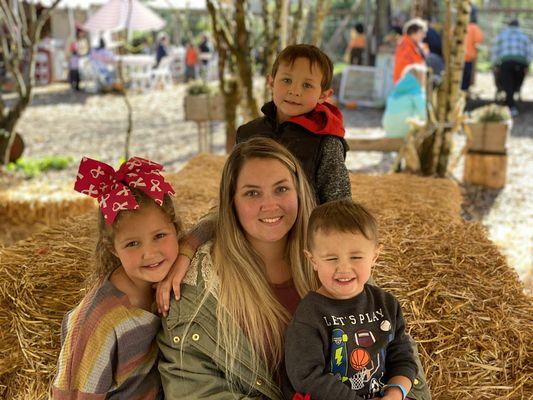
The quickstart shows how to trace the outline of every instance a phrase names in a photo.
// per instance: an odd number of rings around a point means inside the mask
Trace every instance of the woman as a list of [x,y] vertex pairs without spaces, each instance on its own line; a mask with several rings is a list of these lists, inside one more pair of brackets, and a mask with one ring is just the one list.
[[419,18],[415,18],[407,22],[404,27],[404,34],[397,46],[396,49],[393,74],[393,81],[395,85],[398,82],[402,76],[403,71],[405,67],[411,64],[425,64],[426,55],[422,47],[422,43],[427,31],[427,23]]
[[166,398],[254,398],[262,396],[273,399],[281,399],[282,395],[272,377],[277,376],[283,355],[282,346],[285,328],[300,299],[310,290],[317,290],[318,282],[312,269],[303,256],[307,220],[314,205],[311,191],[299,164],[289,151],[270,139],[253,138],[237,146],[226,161],[221,177],[217,223],[214,240],[199,248],[183,281],[180,301],[173,300],[167,317],[163,319],[163,328],[158,337],[162,356],[159,366]]

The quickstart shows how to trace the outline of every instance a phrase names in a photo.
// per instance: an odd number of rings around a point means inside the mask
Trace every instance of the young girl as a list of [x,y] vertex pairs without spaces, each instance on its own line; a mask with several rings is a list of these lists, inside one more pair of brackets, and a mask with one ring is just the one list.
[[96,273],[99,283],[90,290],[80,304],[66,315],[62,324],[62,347],[58,362],[58,371],[53,383],[52,394],[54,399],[155,399],[162,398],[160,377],[157,368],[158,350],[154,338],[160,327],[160,318],[151,311],[153,296],[152,284],[157,283],[165,277],[178,255],[178,235],[180,229],[170,197],[174,192],[170,184],[160,175],[161,165],[141,158],[131,158],[116,171],[109,165],[84,157],[80,164],[75,190],[98,199],[101,211],[99,215],[99,236],[96,248]]

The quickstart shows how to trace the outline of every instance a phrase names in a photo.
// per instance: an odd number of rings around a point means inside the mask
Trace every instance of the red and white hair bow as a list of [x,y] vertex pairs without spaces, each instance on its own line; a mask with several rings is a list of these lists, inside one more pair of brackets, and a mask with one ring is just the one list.
[[84,157],[80,163],[74,190],[98,199],[100,208],[107,223],[112,224],[120,211],[125,210],[135,210],[139,207],[129,187],[141,190],[161,206],[165,194],[174,195],[175,191],[159,172],[164,168],[160,164],[138,157],[134,157],[123,163],[120,168],[116,171],[108,164],[92,159]]

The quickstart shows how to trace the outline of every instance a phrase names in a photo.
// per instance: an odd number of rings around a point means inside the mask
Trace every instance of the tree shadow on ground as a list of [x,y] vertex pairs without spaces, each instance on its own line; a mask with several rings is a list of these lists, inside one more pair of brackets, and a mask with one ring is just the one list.
[[84,105],[90,97],[104,95],[100,93],[93,93],[85,91],[86,90],[75,91],[69,88],[65,87],[65,90],[49,92],[38,92],[34,94],[31,106],[37,107],[42,106],[50,105],[67,104],[77,104]]
[[[90,97],[97,95],[104,95],[100,93],[92,93],[85,90],[75,91],[70,88],[67,84],[58,86],[56,85],[48,87],[37,87],[33,89],[32,100],[29,106],[35,107],[62,104],[85,104]],[[15,93],[9,93],[5,95],[5,101],[8,106],[12,106],[16,100],[16,96]]]
[[465,183],[461,183],[460,186],[463,201],[461,205],[461,214],[464,219],[470,221],[482,221],[485,216],[489,213],[493,206],[502,189],[492,189]]

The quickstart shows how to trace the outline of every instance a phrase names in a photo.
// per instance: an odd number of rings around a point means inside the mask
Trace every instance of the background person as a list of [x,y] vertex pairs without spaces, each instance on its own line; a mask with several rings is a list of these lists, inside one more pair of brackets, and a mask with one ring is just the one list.
[[349,58],[349,63],[352,65],[363,65],[363,58],[364,52],[366,45],[366,38],[364,30],[364,25],[358,22],[350,33],[350,40],[347,47],[346,52]]
[[424,122],[427,120],[427,109],[425,87],[427,72],[427,67],[422,64],[412,64],[404,69],[403,76],[389,95],[387,99],[385,111],[382,120],[382,124],[387,137],[398,138],[405,138],[410,128],[408,120],[414,118]]
[[169,44],[169,41],[168,36],[165,32],[161,32],[158,36],[158,39],[156,51],[156,62],[155,67],[157,68],[158,67],[160,62],[163,58],[168,56],[169,52],[168,48]]
[[514,18],[508,25],[495,39],[492,48],[491,58],[497,82],[497,87],[501,87],[506,92],[506,98],[505,103],[511,110],[513,116],[519,115],[515,104],[514,95],[515,92],[520,92],[522,84],[526,75],[532,59],[532,51],[531,42],[528,36],[520,29],[518,20]]
[[94,67],[98,76],[98,81],[101,87],[107,90],[111,88],[114,82],[116,74],[115,68],[116,64],[116,56],[108,49],[107,49],[105,40],[101,37],[98,47],[91,49],[89,56],[90,60]]
[[189,80],[193,80],[197,79],[198,57],[198,52],[193,43],[189,41],[186,45],[185,56],[185,82],[188,82]]
[[397,46],[395,55],[393,75],[393,80],[395,84],[398,82],[402,75],[403,69],[407,66],[413,64],[425,64],[425,54],[422,46],[422,42],[426,34],[427,28],[427,23],[423,20],[419,18],[415,18],[406,23],[403,29],[404,34]]
[[465,50],[465,60],[462,79],[461,90],[468,91],[470,86],[474,83],[475,75],[475,68],[478,52],[478,48],[484,40],[484,36],[483,32],[477,23],[477,12],[475,8],[472,8],[470,15],[470,21],[467,28],[467,32],[465,42],[466,49]]

